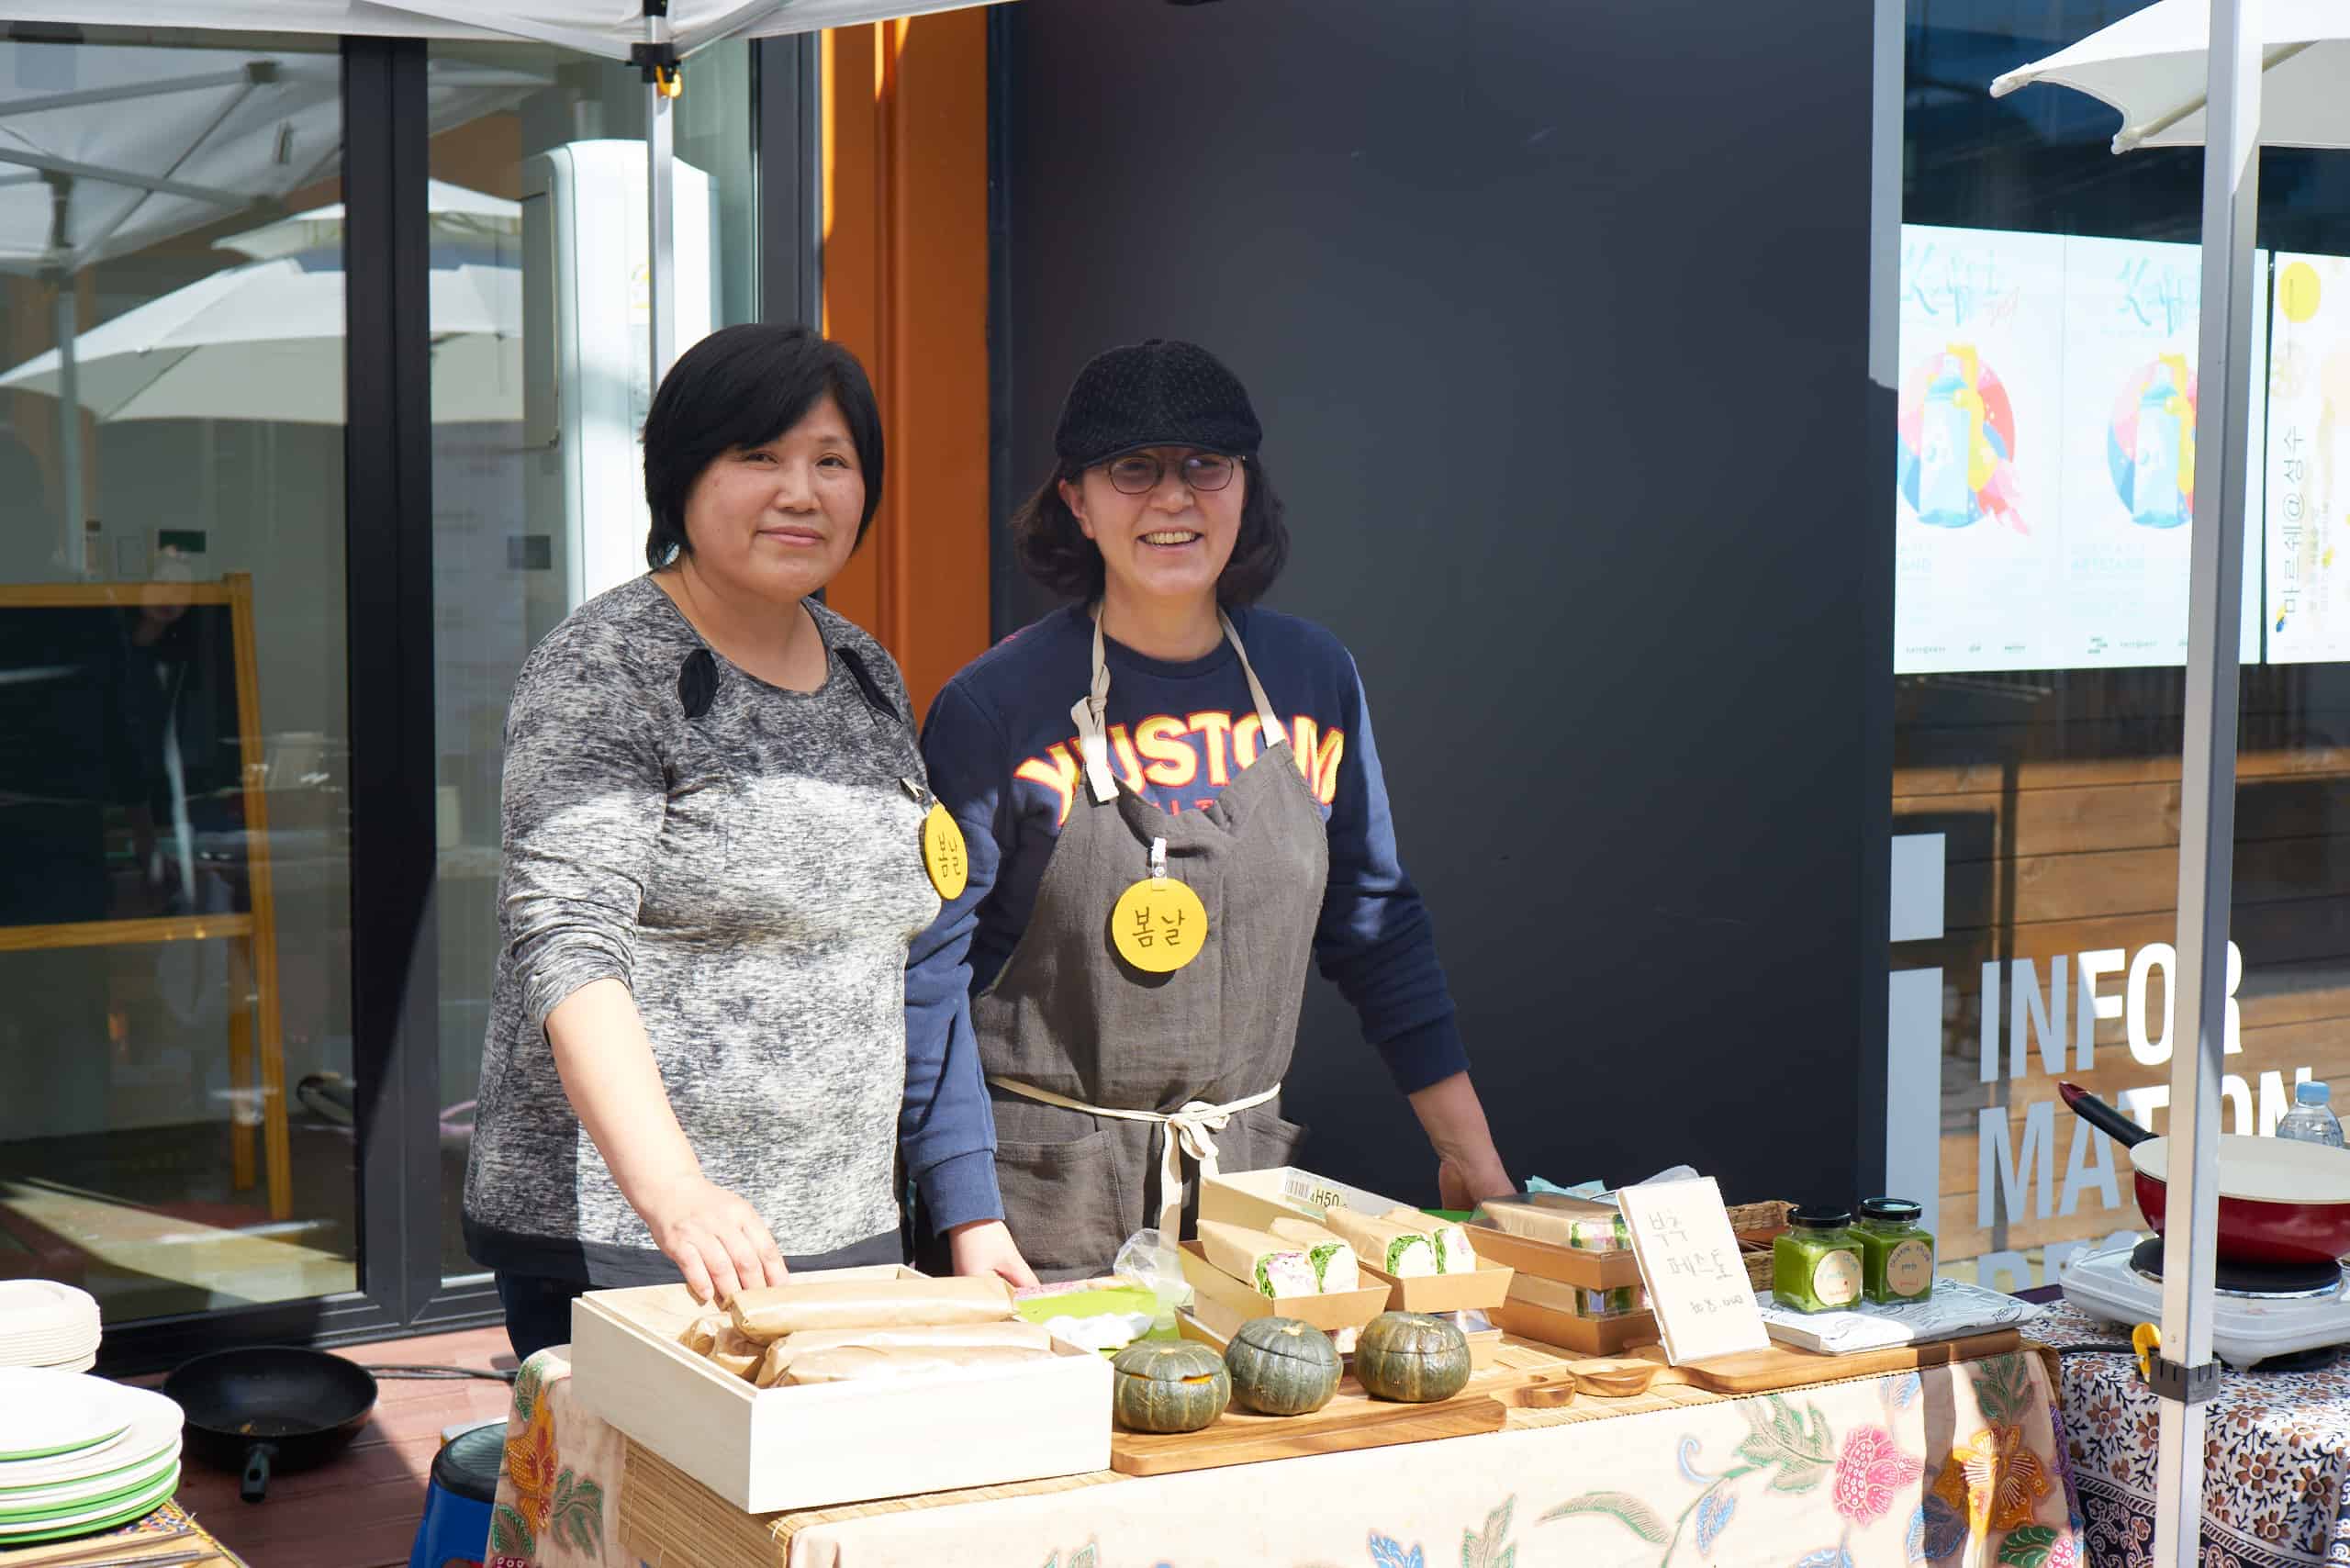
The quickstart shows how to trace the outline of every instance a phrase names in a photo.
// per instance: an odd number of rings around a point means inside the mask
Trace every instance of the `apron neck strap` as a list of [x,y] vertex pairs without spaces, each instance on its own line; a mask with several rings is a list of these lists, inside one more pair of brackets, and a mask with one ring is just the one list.
[[[1072,708],[1088,788],[1096,803],[1107,803],[1116,798],[1116,784],[1110,762],[1104,719],[1110,686],[1110,672],[1106,662],[1102,605],[1098,601],[1091,607],[1091,678],[1089,691]],[[1229,616],[1219,610],[1219,623],[1239,659],[1259,722],[1262,745],[1286,745],[1288,737],[1250,661],[1243,643]]]

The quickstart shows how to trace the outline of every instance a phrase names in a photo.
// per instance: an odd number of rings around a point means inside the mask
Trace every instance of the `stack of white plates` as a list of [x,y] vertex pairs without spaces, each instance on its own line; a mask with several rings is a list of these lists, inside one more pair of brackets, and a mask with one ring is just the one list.
[[96,1302],[84,1291],[46,1280],[0,1280],[0,1367],[44,1367],[75,1372],[87,1372],[94,1366],[101,1338],[100,1314]]
[[173,1496],[178,1485],[183,1415],[176,1404],[158,1394],[78,1373],[35,1368],[0,1368],[0,1550],[101,1531],[134,1522]]

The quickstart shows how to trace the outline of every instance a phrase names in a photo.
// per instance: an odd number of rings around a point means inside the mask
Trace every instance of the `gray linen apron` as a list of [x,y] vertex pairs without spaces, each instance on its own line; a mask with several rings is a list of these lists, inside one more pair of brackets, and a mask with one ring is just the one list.
[[[1326,828],[1231,622],[1224,622],[1257,704],[1259,752],[1204,810],[1167,812],[1113,776],[1102,725],[1110,682],[1096,609],[1091,691],[1073,710],[1088,774],[1048,860],[1029,923],[1001,973],[971,1003],[999,1137],[997,1166],[1009,1226],[1027,1262],[1048,1281],[1105,1272],[1121,1243],[1184,1196],[1166,1190],[1169,1139],[1174,1138],[1187,1187],[1202,1156],[1230,1170],[1287,1164],[1304,1130],[1279,1115],[1278,1088],[1291,1060],[1328,868]],[[1150,873],[1152,842],[1163,839],[1167,874],[1188,884],[1207,909],[1211,937],[1192,963],[1168,975],[1147,974],[1126,964],[1112,944],[1109,914],[1124,890]],[[1155,1113],[1154,1119],[1123,1119],[1110,1112]],[[1029,1090],[1085,1107],[1038,1102]],[[1191,1112],[1181,1126],[1155,1119]]]

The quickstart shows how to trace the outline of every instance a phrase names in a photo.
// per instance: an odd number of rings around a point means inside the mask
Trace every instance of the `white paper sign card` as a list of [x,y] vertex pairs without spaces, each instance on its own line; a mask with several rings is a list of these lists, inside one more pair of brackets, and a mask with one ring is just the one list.
[[1617,1193],[1669,1361],[1675,1366],[1769,1347],[1769,1340],[1717,1182],[1710,1178],[1624,1187]]

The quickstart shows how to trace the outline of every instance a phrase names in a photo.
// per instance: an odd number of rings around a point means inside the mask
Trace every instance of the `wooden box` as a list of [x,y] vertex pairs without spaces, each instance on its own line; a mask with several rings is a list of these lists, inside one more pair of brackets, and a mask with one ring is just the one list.
[[1330,1332],[1360,1327],[1388,1308],[1389,1287],[1377,1282],[1351,1292],[1270,1298],[1209,1264],[1199,1242],[1187,1239],[1180,1247],[1181,1267],[1198,1303],[1194,1311],[1218,1326],[1260,1316],[1285,1316]]
[[[896,1380],[758,1389],[684,1349],[676,1337],[702,1309],[681,1284],[587,1293],[573,1305],[572,1390],[583,1406],[736,1506],[759,1513],[1102,1471],[1110,1465],[1112,1372],[1105,1358],[1058,1341],[1050,1361],[963,1369]],[[912,1270],[887,1266],[793,1276],[798,1280],[913,1276]]]

